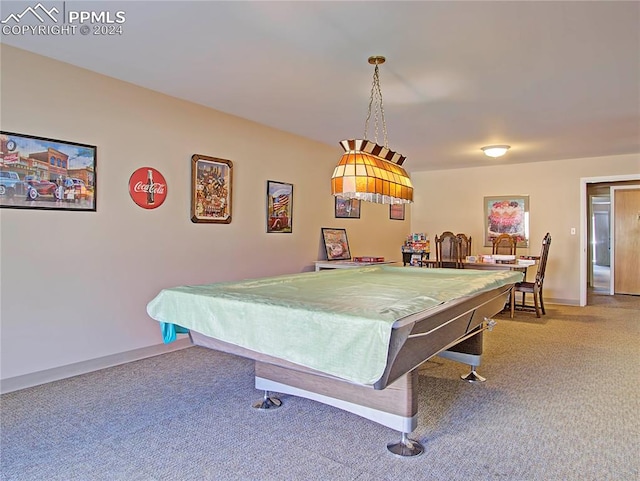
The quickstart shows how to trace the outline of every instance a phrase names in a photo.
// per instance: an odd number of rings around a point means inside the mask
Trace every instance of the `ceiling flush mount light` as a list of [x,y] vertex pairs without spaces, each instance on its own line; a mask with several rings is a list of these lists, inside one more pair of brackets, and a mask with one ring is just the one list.
[[506,152],[510,149],[510,145],[490,145],[492,146],[487,146],[480,148],[487,156],[495,158],[500,157],[506,154]]
[[[345,199],[357,199],[376,203],[389,204],[401,204],[413,202],[413,188],[410,178],[402,166],[405,157],[389,149],[379,76],[379,65],[385,62],[385,57],[379,56],[371,56],[368,60],[370,64],[375,65],[371,94],[365,126],[364,139],[356,139],[344,140],[340,142],[345,151],[334,171],[331,181],[331,190],[333,195]],[[374,125],[374,142],[368,140],[368,126],[373,113]],[[378,144],[378,131],[382,126],[383,140],[383,145]]]

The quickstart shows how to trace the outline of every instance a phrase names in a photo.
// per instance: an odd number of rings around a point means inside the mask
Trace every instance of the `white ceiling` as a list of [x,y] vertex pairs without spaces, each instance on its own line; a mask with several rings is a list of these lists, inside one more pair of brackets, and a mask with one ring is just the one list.
[[[66,36],[2,35],[2,42],[335,146],[341,139],[362,137],[374,69],[366,60],[370,55],[384,55],[388,61],[379,68],[390,147],[408,157],[404,167],[412,171],[588,157],[640,152],[640,2],[596,1],[491,1],[285,2],[142,1],[42,2],[44,6],[57,5],[68,10],[123,11],[127,16],[120,36]],[[490,144],[511,144],[512,150],[500,160],[485,158],[479,147]],[[2,2],[1,19],[37,2]]]

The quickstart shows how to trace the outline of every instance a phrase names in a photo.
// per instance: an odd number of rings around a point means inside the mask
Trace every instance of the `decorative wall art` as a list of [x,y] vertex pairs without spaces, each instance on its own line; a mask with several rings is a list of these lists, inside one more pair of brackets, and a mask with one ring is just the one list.
[[338,197],[335,197],[335,218],[360,218],[360,214],[361,202],[359,199],[342,199]]
[[0,136],[0,207],[6,208],[56,210],[96,211],[96,146],[15,133],[1,131]]
[[390,207],[390,219],[393,220],[405,220],[405,204],[392,204],[388,207]]
[[345,229],[335,228],[322,228],[321,231],[327,257],[327,260],[350,260],[351,258],[347,234]]
[[192,180],[191,221],[195,223],[230,223],[232,219],[232,182],[233,166],[232,161],[196,154],[192,158]]
[[292,233],[293,193],[293,185],[287,183],[272,181],[267,181],[267,197],[266,201],[267,209],[266,217],[267,233]]
[[166,181],[162,174],[157,170],[151,167],[142,167],[133,172],[129,180],[129,192],[132,199],[138,206],[147,209],[154,209],[160,206],[165,201],[167,194],[167,186]]
[[493,239],[504,233],[517,237],[517,247],[529,247],[529,196],[515,196],[504,196],[484,197],[484,246],[488,247],[492,246]]

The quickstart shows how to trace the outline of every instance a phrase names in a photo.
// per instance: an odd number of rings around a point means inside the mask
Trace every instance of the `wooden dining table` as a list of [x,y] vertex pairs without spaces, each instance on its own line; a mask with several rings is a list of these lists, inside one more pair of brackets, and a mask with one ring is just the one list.
[[492,270],[513,270],[527,273],[528,266],[529,267],[536,264],[520,264],[516,262],[515,263],[493,262],[471,262],[464,260],[462,262],[463,268],[469,269]]
[[[471,262],[464,259],[461,264],[463,268],[468,269],[491,270],[513,270],[522,272],[526,274],[528,268],[537,264],[537,260],[533,259],[535,264],[521,264],[516,261],[511,263],[501,262]],[[429,259],[421,261],[425,267],[437,267],[438,261],[434,259],[432,260]],[[448,263],[450,261],[443,261],[444,263]],[[453,264],[456,262],[452,261],[449,263]]]

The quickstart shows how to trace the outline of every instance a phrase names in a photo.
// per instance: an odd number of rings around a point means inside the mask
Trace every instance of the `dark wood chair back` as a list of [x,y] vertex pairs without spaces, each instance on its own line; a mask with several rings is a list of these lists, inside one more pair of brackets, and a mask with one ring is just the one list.
[[435,237],[436,255],[436,267],[445,268],[462,268],[462,264],[460,254],[460,240],[456,235],[449,231],[445,231],[440,236],[436,235]]
[[[526,281],[515,284],[511,302],[511,316],[512,318],[516,307],[515,297],[515,292],[522,292],[522,301],[517,307],[524,310],[534,309],[537,317],[541,317],[541,314],[546,314],[542,290],[544,281],[548,256],[551,239],[550,233],[547,233],[542,242],[542,247],[535,279],[532,283]],[[533,295],[533,306],[525,304],[525,296],[528,292]]]
[[517,238],[508,234],[501,234],[493,240],[492,254],[505,255],[516,255]]
[[544,279],[546,268],[547,261],[548,257],[549,247],[551,243],[551,238],[550,233],[547,233],[543,239],[540,258],[536,275],[535,281],[540,291],[542,290],[542,286]]
[[472,244],[472,240],[471,236],[468,236],[462,233],[456,235],[460,240],[460,257],[463,261],[467,256],[472,256],[472,250],[471,246]]

